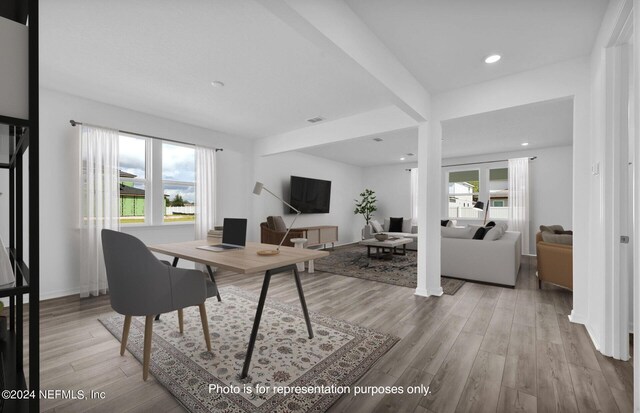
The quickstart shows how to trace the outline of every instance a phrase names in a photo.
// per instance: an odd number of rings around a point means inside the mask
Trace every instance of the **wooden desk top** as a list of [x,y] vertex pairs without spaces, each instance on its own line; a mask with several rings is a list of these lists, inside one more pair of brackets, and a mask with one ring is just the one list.
[[149,250],[171,256],[244,274],[254,273],[298,263],[309,260],[318,259],[329,255],[330,252],[310,249],[303,249],[284,246],[280,248],[280,254],[273,256],[257,256],[257,250],[268,250],[277,249],[276,245],[248,242],[245,248],[218,252],[203,250],[196,248],[202,246],[219,244],[208,240],[193,241],[149,246]]

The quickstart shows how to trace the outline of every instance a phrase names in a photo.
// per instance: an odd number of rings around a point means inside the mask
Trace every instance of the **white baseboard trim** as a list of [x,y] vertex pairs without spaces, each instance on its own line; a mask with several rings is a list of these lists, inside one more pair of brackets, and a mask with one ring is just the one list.
[[600,352],[600,346],[594,338],[594,334],[593,334],[591,329],[588,324],[584,324],[586,330],[596,350]]
[[575,310],[572,310],[570,315],[568,315],[568,319],[573,323],[581,324],[586,325],[586,317],[582,316],[582,315],[575,312]]
[[430,291],[427,289],[416,289],[414,294],[420,296],[426,297],[435,296],[441,296],[443,295],[443,291],[441,287],[439,287],[438,290],[434,291]]

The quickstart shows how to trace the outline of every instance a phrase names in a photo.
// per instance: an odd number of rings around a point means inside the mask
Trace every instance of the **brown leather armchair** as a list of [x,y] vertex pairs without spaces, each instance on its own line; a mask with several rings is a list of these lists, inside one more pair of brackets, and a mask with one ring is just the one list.
[[537,263],[537,270],[540,289],[543,281],[551,283],[572,290],[573,284],[572,245],[553,243],[543,241],[541,232],[537,232],[536,237]]
[[[260,224],[261,234],[261,242],[268,244],[278,245],[287,231],[277,231],[269,228],[267,222],[263,222]],[[304,231],[296,229],[291,229],[285,240],[282,245],[285,246],[294,246],[290,240],[293,238],[304,238]]]

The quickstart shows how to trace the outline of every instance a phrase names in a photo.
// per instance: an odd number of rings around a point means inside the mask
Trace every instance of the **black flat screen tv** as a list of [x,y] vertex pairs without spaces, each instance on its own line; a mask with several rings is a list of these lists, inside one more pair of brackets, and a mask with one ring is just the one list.
[[[299,210],[303,213],[330,213],[331,181],[321,180],[295,176],[291,176],[290,183],[290,204],[295,208]],[[296,213],[291,208],[290,213]]]

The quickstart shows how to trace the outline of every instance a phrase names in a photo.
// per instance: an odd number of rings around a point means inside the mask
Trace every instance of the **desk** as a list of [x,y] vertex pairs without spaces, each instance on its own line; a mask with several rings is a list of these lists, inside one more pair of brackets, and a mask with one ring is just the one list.
[[[330,255],[325,251],[302,249],[296,249],[292,247],[280,247],[280,254],[273,256],[258,256],[256,251],[268,249],[275,249],[275,245],[248,242],[245,248],[220,252],[215,252],[203,250],[196,248],[205,245],[213,245],[210,241],[202,240],[177,243],[148,246],[151,251],[174,257],[174,266],[179,258],[206,265],[208,269],[212,266],[243,274],[251,274],[264,272],[264,279],[242,372],[240,378],[244,380],[247,376],[270,281],[272,275],[285,272],[293,271],[297,289],[308,331],[309,339],[313,338],[313,332],[298,271],[295,264],[306,261],[320,258]],[[213,274],[210,270],[210,275],[215,285]]]

